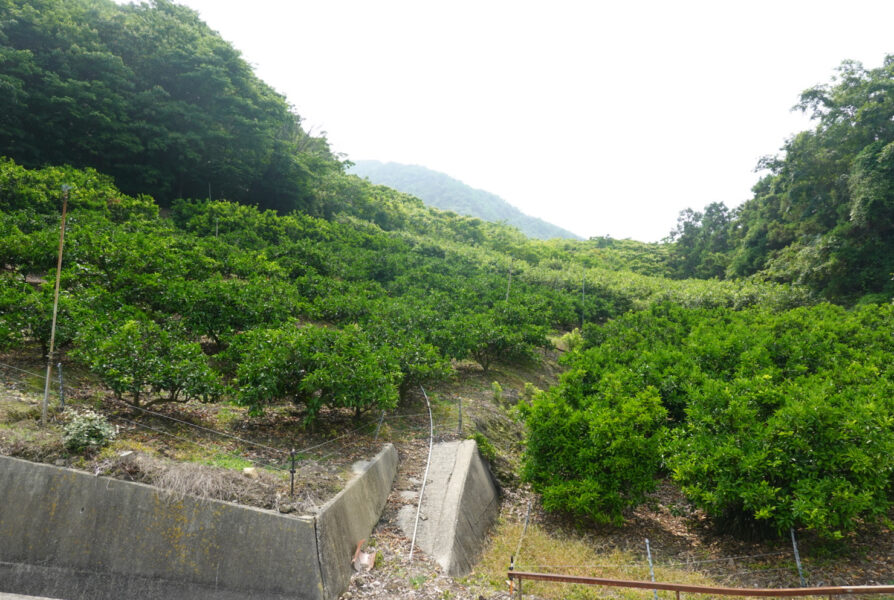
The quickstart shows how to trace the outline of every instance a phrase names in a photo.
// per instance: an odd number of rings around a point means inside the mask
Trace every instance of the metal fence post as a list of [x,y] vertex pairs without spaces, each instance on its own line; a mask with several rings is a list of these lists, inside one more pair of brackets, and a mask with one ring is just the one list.
[[458,396],[458,426],[457,433],[460,438],[462,437],[463,424],[462,421],[462,398]]
[[[655,583],[655,578],[652,558],[649,541],[646,537],[645,542],[647,551],[647,555],[649,566],[650,577],[652,582]],[[653,594],[654,600],[658,600],[657,589],[653,590]]]
[[63,255],[64,237],[67,212],[67,203],[71,186],[66,184],[62,186],[63,196],[63,201],[59,240],[59,244],[54,293],[54,297],[50,338],[47,359],[47,365],[43,401],[41,407],[41,419],[40,424],[43,428],[46,424],[51,371],[54,348],[58,308],[58,301],[60,289],[61,271]]
[[375,436],[374,443],[376,443],[378,439],[383,422],[385,414],[385,410],[382,410],[381,413],[375,433]]
[[296,451],[293,448],[290,452],[290,457],[291,461],[290,468],[290,496],[294,498],[294,480],[296,471],[295,466]]
[[802,567],[797,544],[795,534],[793,527],[790,527],[790,531],[796,563],[801,585],[801,587],[806,587],[806,582],[803,574]]
[[60,361],[57,365],[58,374],[59,382],[59,394],[60,406],[63,411],[65,407],[64,386],[63,379],[62,363]]

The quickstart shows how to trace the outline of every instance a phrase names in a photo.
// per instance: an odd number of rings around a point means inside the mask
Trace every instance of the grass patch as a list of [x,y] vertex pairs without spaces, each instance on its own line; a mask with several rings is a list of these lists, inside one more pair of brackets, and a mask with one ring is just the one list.
[[200,460],[201,464],[232,470],[240,470],[254,466],[252,462],[240,456],[229,453],[219,453],[207,458]]
[[439,394],[428,393],[432,412],[432,417],[436,427],[440,425],[448,431],[451,427],[455,430],[458,420],[458,405],[455,401],[444,398]]
[[62,444],[62,434],[61,429],[58,425],[51,423],[42,429],[38,420],[23,419],[12,424],[0,423],[0,454],[41,462],[51,460],[67,454]]
[[[603,578],[648,581],[649,577],[649,566],[642,557],[617,550],[599,551],[582,539],[570,536],[550,533],[533,524],[528,527],[515,566],[516,570]],[[473,581],[500,590],[506,590],[506,575],[511,557],[516,550],[523,528],[522,524],[500,522],[476,569],[469,578]],[[626,599],[647,600],[653,597],[651,590],[642,590],[566,584],[561,583],[524,581],[524,594],[547,599],[566,599],[583,600],[609,597]],[[655,565],[655,576],[657,581],[696,585],[722,585],[701,573],[679,568],[664,567]],[[673,599],[674,593],[658,591],[659,598]]]
[[230,405],[221,405],[216,413],[216,419],[218,424],[223,427],[226,428],[242,419],[243,419],[245,411],[236,408]]
[[30,404],[25,402],[12,400],[14,401],[4,402],[0,406],[0,422],[12,424],[24,420],[38,420],[41,416],[41,407],[38,405]]

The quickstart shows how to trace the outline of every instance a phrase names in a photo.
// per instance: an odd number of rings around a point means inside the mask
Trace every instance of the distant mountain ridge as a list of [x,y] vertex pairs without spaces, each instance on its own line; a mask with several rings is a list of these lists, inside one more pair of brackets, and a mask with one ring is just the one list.
[[578,235],[538,218],[527,215],[495,194],[472,187],[448,175],[421,166],[371,160],[358,160],[348,171],[377,184],[384,185],[419,198],[428,205],[443,210],[449,210],[463,215],[475,217],[491,222],[504,222],[517,228],[529,237],[540,239],[562,238],[569,239],[583,239]]

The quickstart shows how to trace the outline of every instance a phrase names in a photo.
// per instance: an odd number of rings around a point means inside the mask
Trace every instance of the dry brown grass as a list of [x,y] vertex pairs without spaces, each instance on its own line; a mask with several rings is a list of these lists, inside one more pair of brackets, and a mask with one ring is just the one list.
[[204,500],[219,500],[255,506],[260,508],[279,509],[281,504],[292,502],[290,512],[307,513],[316,506],[320,498],[300,496],[294,502],[288,498],[288,481],[278,474],[258,469],[255,477],[248,477],[239,471],[195,463],[172,461],[137,452],[121,457],[106,458],[98,468],[98,474],[110,475],[149,484],[161,489],[173,499],[179,499],[188,496]]
[[[615,549],[600,551],[584,541],[569,535],[551,533],[532,523],[527,529],[515,566],[516,570],[616,579],[649,581],[649,565],[633,554]],[[471,579],[498,589],[506,589],[506,575],[511,557],[516,550],[524,525],[516,522],[500,522]],[[646,590],[525,581],[524,588],[525,596],[552,599],[574,599],[617,598],[643,600],[654,598],[651,590]],[[716,586],[721,584],[703,574],[682,568],[673,568],[656,565],[655,576],[657,581],[696,585]],[[674,599],[674,592],[658,592],[659,599]],[[709,596],[696,596],[703,599]]]
[[261,481],[260,476],[257,481],[250,482],[247,478],[236,472],[195,463],[174,463],[159,471],[153,479],[154,485],[164,490],[176,498],[191,496],[201,499],[213,499],[236,502],[244,495],[246,487],[271,487],[275,490],[276,482]]

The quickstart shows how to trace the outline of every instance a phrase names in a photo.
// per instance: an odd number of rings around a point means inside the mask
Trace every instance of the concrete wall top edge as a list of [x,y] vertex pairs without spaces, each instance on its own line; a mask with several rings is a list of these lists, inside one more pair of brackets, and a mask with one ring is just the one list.
[[[30,461],[0,454],[0,461],[11,461],[31,466],[36,469],[46,469],[50,471],[59,471],[79,476],[87,476],[106,482],[107,489],[111,490],[117,485],[134,486],[153,492],[162,497],[169,497],[173,499],[181,498],[162,488],[139,482],[125,480],[107,476],[92,475],[88,472],[68,467],[61,467],[49,464]],[[192,495],[184,496],[201,503],[215,504],[268,515],[274,515],[279,518],[294,520],[311,521],[316,517],[312,514],[297,515],[281,513],[272,509],[267,509],[211,498],[204,498]]]

